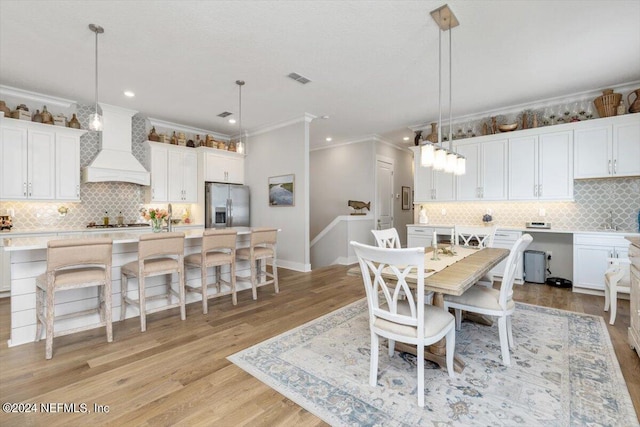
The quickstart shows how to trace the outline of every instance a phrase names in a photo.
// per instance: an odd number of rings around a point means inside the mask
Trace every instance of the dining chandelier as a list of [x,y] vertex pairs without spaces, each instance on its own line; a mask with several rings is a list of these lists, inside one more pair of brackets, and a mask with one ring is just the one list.
[[[439,77],[438,94],[439,117],[438,118],[438,143],[436,144],[425,140],[421,146],[421,166],[426,167],[431,167],[435,170],[443,171],[457,175],[464,175],[466,172],[466,159],[452,150],[452,71],[452,42],[451,29],[459,25],[459,22],[447,4],[439,8],[434,10],[430,14],[440,29],[438,40],[439,47],[438,54]],[[445,148],[442,143],[442,32],[449,31],[449,135],[448,139],[449,143],[449,149]]]
[[245,85],[245,81],[241,80],[237,80],[236,83],[239,88],[239,129],[240,133],[238,141],[236,145],[236,152],[244,154],[245,150],[245,143],[243,139],[242,118],[242,86]]
[[89,126],[90,130],[97,131],[101,131],[103,127],[103,120],[101,116],[98,111],[98,35],[104,33],[103,27],[93,24],[89,24],[89,29],[95,33],[95,109],[94,113],[90,117],[90,121]]

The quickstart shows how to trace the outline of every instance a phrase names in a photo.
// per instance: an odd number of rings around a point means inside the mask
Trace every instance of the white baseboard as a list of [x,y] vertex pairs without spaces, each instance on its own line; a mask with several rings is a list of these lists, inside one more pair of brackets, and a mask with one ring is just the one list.
[[307,264],[278,259],[277,262],[278,268],[283,268],[301,272],[310,272],[311,270],[311,264]]

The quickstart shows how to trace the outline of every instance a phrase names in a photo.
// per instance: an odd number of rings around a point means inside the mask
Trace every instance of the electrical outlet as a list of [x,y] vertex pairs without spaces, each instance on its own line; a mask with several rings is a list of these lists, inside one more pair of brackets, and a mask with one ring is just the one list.
[[552,251],[546,251],[546,256],[547,260],[551,260],[552,258]]
[[540,208],[539,211],[539,216],[542,217],[546,216],[546,212],[545,208]]
[[445,208],[442,208],[441,212],[442,216],[446,216],[447,212]]

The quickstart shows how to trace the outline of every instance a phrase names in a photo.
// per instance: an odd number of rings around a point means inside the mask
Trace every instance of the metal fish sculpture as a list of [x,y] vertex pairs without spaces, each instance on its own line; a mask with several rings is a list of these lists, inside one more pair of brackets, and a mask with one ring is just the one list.
[[362,201],[357,201],[349,200],[348,202],[348,206],[352,208],[357,210],[361,210],[365,208],[370,211],[370,206],[371,202],[366,203]]

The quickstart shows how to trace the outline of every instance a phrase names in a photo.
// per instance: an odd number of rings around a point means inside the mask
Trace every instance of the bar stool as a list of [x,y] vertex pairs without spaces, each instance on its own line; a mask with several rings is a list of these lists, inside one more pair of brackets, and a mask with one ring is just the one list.
[[[246,248],[241,248],[236,250],[236,258],[240,260],[249,260],[251,269],[251,279],[253,299],[257,300],[257,288],[274,283],[275,292],[279,293],[277,269],[276,245],[277,239],[277,229],[273,228],[255,228],[251,230],[250,239],[250,246]],[[272,258],[272,273],[267,273],[266,268],[263,273],[261,266],[261,261]],[[258,283],[264,277],[265,282]]]
[[[138,260],[126,264],[121,267],[121,282],[122,286],[121,295],[121,320],[125,320],[127,304],[138,306],[140,312],[141,332],[146,332],[146,314],[180,306],[181,320],[185,320],[186,316],[185,307],[184,264],[184,233],[180,232],[171,233],[153,233],[140,236],[138,246]],[[164,294],[149,296],[145,295],[145,278],[160,275],[169,275],[169,280],[165,281],[166,290]],[[138,300],[128,296],[128,279],[132,278],[138,278]],[[147,309],[146,301],[167,298],[169,304],[151,309]],[[178,273],[178,293],[171,286],[171,278],[173,273]],[[178,302],[171,303],[173,295],[178,298]]]
[[[53,336],[61,336],[106,325],[107,341],[112,343],[113,337],[112,329],[111,288],[112,240],[108,238],[70,239],[49,241],[47,247],[47,271],[36,278],[36,311],[37,321],[36,342],[41,339],[43,325],[46,329],[46,342],[45,355],[46,359],[52,359],[53,341]],[[89,287],[98,287],[98,308],[68,314],[55,317],[55,293],[61,291],[84,288]],[[82,326],[54,333],[54,319],[60,319],[87,315],[93,312],[98,312],[100,316],[100,323]]]
[[[194,286],[186,283],[186,288],[187,292],[192,292],[201,293],[203,309],[203,314],[208,314],[208,299],[231,294],[233,305],[237,305],[235,267],[235,256],[237,235],[237,231],[229,229],[225,229],[217,230],[209,229],[204,231],[202,239],[202,246],[201,253],[197,253],[186,256],[184,259],[185,266],[199,268],[201,272],[201,281],[200,286]],[[226,281],[222,279],[221,268],[224,265],[230,265],[230,281]],[[207,269],[212,266],[215,280],[213,284],[207,284]],[[208,288],[216,285],[217,293],[208,296]],[[223,289],[223,285],[228,289]]]

